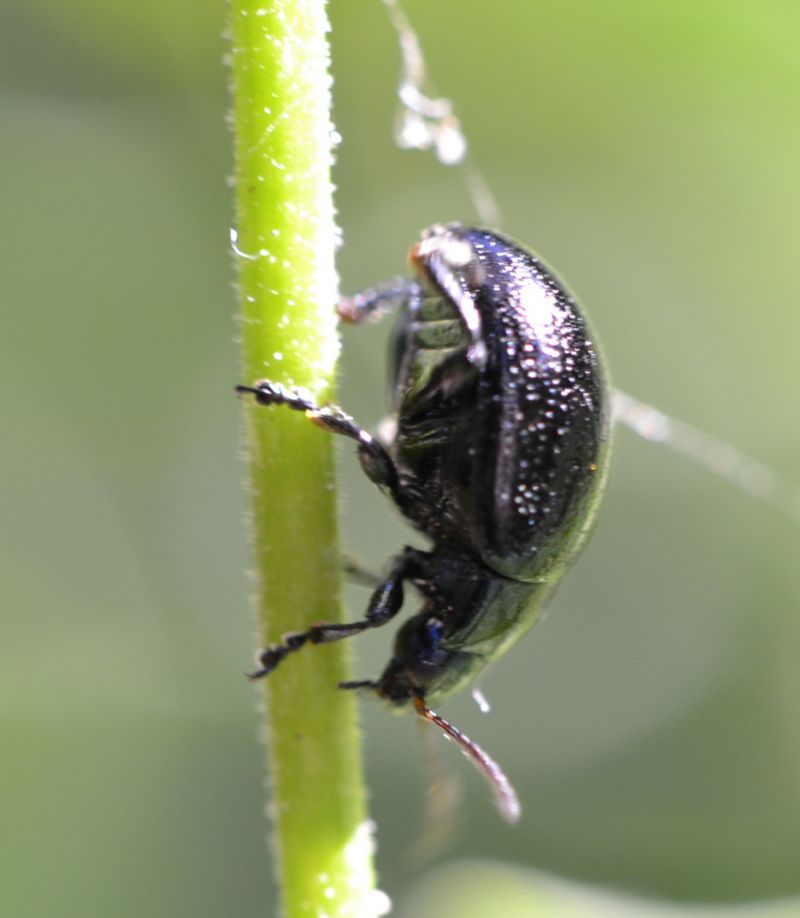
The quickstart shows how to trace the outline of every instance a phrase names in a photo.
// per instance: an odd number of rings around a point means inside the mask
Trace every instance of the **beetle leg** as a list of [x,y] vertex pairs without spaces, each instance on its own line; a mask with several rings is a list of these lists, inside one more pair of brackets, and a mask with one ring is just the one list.
[[374,589],[383,582],[383,578],[379,575],[365,567],[358,558],[348,553],[342,554],[342,569],[345,579],[356,585],[369,587]]
[[385,447],[338,406],[318,406],[306,391],[263,380],[252,386],[238,385],[235,390],[240,393],[252,393],[259,405],[275,405],[282,404],[294,410],[305,412],[307,417],[325,430],[345,436],[356,441],[360,460],[363,470],[373,483],[390,491],[393,496],[397,496],[398,480],[396,467]]
[[442,359],[435,367],[424,387],[416,394],[414,404],[414,412],[425,412],[429,410],[431,405],[442,399],[446,399],[458,394],[460,389],[475,380],[477,373],[476,366],[471,361],[468,351],[458,351]]
[[384,282],[352,296],[341,298],[337,306],[337,311],[342,320],[351,324],[357,324],[368,318],[379,319],[391,311],[406,303],[410,304],[422,298],[422,288],[418,281],[399,277],[390,281]]
[[271,405],[283,404],[294,410],[301,411],[318,411],[318,407],[307,391],[297,388],[289,388],[277,383],[266,380],[260,380],[253,386],[239,385],[234,388],[237,393],[252,393],[255,397],[257,404],[266,406]]
[[271,645],[259,655],[260,668],[247,676],[252,680],[266,677],[289,654],[298,650],[308,643],[315,644],[331,643],[386,624],[400,611],[404,600],[403,580],[413,577],[418,571],[418,550],[408,547],[395,558],[389,574],[374,591],[367,609],[364,619],[349,623],[322,623],[311,626],[307,631],[287,634],[282,643]]

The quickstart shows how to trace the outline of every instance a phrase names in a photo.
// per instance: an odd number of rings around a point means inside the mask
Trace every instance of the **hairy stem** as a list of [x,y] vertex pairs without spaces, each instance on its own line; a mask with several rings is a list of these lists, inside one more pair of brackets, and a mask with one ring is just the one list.
[[[237,235],[235,241],[242,315],[243,383],[265,378],[306,388],[319,401],[330,400],[338,345],[333,306],[336,301],[335,232],[330,175],[331,157],[330,91],[325,0],[232,0],[232,47]],[[346,643],[297,652],[263,683],[272,793],[273,845],[286,918],[303,915],[364,916],[379,912],[380,898],[375,893],[354,699],[335,687],[349,676]],[[254,565],[260,639],[264,646],[317,620],[341,621],[339,560],[332,441],[300,414],[283,409],[258,407],[245,400]]]

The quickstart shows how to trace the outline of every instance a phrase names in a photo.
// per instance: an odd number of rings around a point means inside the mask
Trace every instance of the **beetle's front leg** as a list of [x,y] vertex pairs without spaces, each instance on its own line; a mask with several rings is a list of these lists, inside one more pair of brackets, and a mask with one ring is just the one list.
[[394,559],[390,572],[373,593],[364,618],[359,621],[348,623],[318,623],[303,632],[291,633],[285,636],[282,643],[271,645],[258,656],[261,668],[248,675],[251,680],[265,677],[289,654],[298,650],[306,644],[322,644],[334,642],[386,624],[400,611],[404,598],[403,581],[417,577],[420,569],[419,559],[422,554],[419,550],[408,547]]
[[360,462],[365,473],[375,484],[386,489],[397,499],[398,493],[398,477],[396,467],[385,447],[338,406],[318,406],[306,390],[285,387],[267,380],[261,380],[253,386],[240,385],[235,388],[238,393],[252,393],[259,405],[285,405],[291,409],[304,412],[309,419],[325,430],[348,437],[357,443]]

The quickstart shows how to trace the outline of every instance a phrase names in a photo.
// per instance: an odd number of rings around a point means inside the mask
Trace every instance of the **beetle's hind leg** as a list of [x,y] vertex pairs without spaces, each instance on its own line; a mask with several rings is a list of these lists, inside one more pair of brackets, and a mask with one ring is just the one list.
[[281,643],[272,645],[264,650],[259,657],[260,668],[248,675],[252,681],[269,675],[287,655],[301,649],[306,643],[323,644],[345,639],[369,629],[382,626],[392,619],[401,609],[404,597],[403,580],[415,577],[418,572],[420,552],[412,548],[407,548],[395,558],[388,576],[379,585],[373,593],[364,618],[353,623],[322,623],[314,625],[307,630],[286,635]]
[[404,304],[412,305],[422,298],[422,288],[418,281],[400,277],[384,282],[354,295],[341,298],[337,306],[337,312],[342,320],[351,324],[357,324],[367,319],[376,320]]
[[266,380],[260,380],[252,386],[240,385],[235,388],[238,393],[252,393],[258,405],[285,405],[293,410],[305,412],[306,416],[317,425],[330,432],[342,435],[357,442],[360,461],[364,472],[375,484],[388,490],[394,497],[397,493],[398,483],[397,470],[385,447],[341,408],[335,405],[321,406],[316,403],[307,391],[298,388],[288,387]]

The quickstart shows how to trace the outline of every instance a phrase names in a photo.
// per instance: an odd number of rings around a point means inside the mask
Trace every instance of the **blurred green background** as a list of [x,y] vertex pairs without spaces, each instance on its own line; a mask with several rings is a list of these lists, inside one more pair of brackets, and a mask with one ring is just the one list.
[[[223,3],[147,0],[122,6],[93,0],[4,2],[0,8],[3,330],[2,334],[4,602],[0,774],[3,801],[0,908],[8,916],[228,916],[273,914],[274,892],[264,839],[262,758],[254,692],[241,676],[254,654],[243,530],[235,309],[228,238],[232,218]],[[451,747],[442,752],[467,783],[464,831],[448,853],[421,866],[407,856],[421,826],[426,780],[414,722],[363,704],[372,812],[378,824],[380,882],[402,915],[536,914],[533,868],[577,881],[677,901],[731,902],[800,895],[800,527],[768,504],[752,500],[702,469],[621,429],[607,499],[593,542],[557,597],[547,621],[482,682],[494,711],[484,717],[466,696],[443,710],[503,763],[525,802],[524,821],[510,830],[497,819],[485,787]],[[800,8],[792,2],[524,0],[406,0],[440,90],[454,99],[473,150],[504,212],[506,230],[538,250],[571,283],[593,316],[617,385],[763,459],[788,479],[800,478],[799,380]],[[407,246],[427,222],[475,218],[458,174],[423,154],[398,151],[391,138],[399,55],[380,1],[340,2],[331,5],[336,126],[343,136],[336,172],[342,287],[352,291],[402,270]],[[343,452],[345,542],[375,568],[410,535]],[[373,424],[383,415],[383,327],[347,332],[340,401],[360,419]],[[359,640],[355,674],[375,676],[387,656],[390,633]],[[347,603],[357,615],[366,597],[353,588]]]

